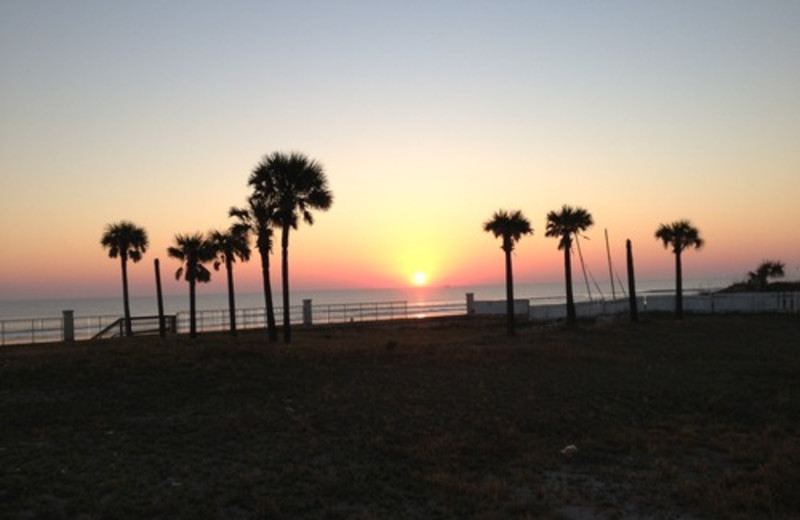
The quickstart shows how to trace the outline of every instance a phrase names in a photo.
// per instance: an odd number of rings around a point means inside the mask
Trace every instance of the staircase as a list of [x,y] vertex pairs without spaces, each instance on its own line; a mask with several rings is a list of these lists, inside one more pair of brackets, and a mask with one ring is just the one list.
[[[147,316],[131,317],[131,327],[133,335],[151,335],[159,333],[159,316]],[[125,318],[119,318],[110,324],[91,338],[97,340],[125,336]],[[164,315],[165,329],[167,333],[177,333],[177,315]]]

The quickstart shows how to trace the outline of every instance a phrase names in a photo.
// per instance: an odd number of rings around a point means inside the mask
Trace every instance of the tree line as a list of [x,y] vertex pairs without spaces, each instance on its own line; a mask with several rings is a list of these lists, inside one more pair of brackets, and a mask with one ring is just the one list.
[[[584,208],[565,205],[560,210],[547,212],[545,236],[558,239],[558,249],[564,251],[564,264],[566,300],[566,324],[572,327],[576,322],[576,313],[572,283],[571,252],[574,238],[594,224],[593,216]],[[508,211],[502,209],[495,212],[492,217],[483,223],[483,229],[502,239],[501,248],[504,252],[505,260],[507,332],[510,336],[515,334],[515,330],[512,253],[517,242],[524,236],[534,232],[530,222],[520,210]],[[677,317],[682,317],[683,312],[682,293],[682,254],[686,249],[701,248],[704,243],[697,228],[687,220],[679,220],[668,224],[661,224],[655,232],[655,238],[662,241],[665,248],[672,247],[672,251],[675,255],[676,305],[675,310]]]
[[[291,343],[289,276],[289,238],[291,229],[297,229],[301,219],[309,225],[314,223],[313,210],[326,211],[332,206],[333,198],[323,166],[301,153],[274,152],[263,157],[247,179],[252,191],[244,207],[230,207],[229,216],[236,221],[224,230],[214,230],[208,233],[177,234],[167,252],[169,256],[180,261],[181,265],[175,274],[176,279],[184,278],[189,283],[190,315],[190,336],[196,336],[196,284],[210,281],[211,272],[205,265],[212,263],[214,270],[226,269],[230,333],[236,335],[235,297],[233,271],[236,260],[248,261],[251,255],[250,238],[255,237],[255,245],[260,257],[268,336],[270,341],[277,341],[278,337],[270,277],[270,259],[276,229],[281,231],[281,271],[283,306],[283,341]],[[558,239],[558,249],[564,251],[564,262],[567,326],[575,325],[576,317],[572,278],[571,256],[574,240],[595,223],[587,209],[565,205],[547,214],[545,236]],[[138,262],[149,246],[146,231],[129,221],[124,220],[107,226],[100,242],[111,258],[120,258],[122,276],[125,334],[132,334],[128,287],[127,261]],[[508,211],[500,209],[483,224],[483,230],[501,239],[505,258],[505,270],[507,329],[509,336],[515,333],[512,251],[522,237],[534,233],[530,223],[520,210]],[[683,313],[682,254],[686,249],[700,249],[704,244],[698,229],[687,219],[659,225],[654,236],[675,254],[675,314],[681,318]],[[784,264],[777,261],[766,261],[750,274],[750,284],[764,288],[767,278],[782,276]]]
[[[277,341],[278,337],[270,278],[270,256],[272,252],[275,230],[280,230],[282,295],[283,299],[283,342],[291,343],[289,276],[289,243],[290,231],[298,228],[301,219],[309,225],[314,223],[313,210],[326,211],[332,206],[333,198],[323,166],[319,162],[299,153],[273,152],[262,159],[249,176],[248,185],[252,190],[244,207],[230,207],[229,214],[236,221],[224,230],[215,230],[208,233],[177,234],[167,252],[169,256],[180,261],[181,265],[175,273],[176,279],[182,278],[189,283],[190,315],[190,336],[196,336],[196,284],[211,281],[211,271],[205,266],[211,263],[216,271],[225,266],[229,306],[230,333],[236,335],[235,299],[233,278],[234,264],[237,260],[248,261],[251,255],[250,236],[254,237],[260,258],[266,311],[267,331],[270,342]],[[107,225],[101,239],[101,245],[107,249],[110,257],[120,259],[122,276],[125,335],[132,335],[128,286],[127,261],[139,262],[149,245],[146,231],[129,221],[124,220]]]

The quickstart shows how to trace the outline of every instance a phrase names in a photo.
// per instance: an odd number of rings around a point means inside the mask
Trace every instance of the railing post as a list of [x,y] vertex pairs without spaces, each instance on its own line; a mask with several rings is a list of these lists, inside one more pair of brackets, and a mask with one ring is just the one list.
[[74,310],[62,310],[63,320],[63,340],[66,342],[71,342],[75,340],[74,317]]
[[475,313],[474,298],[474,293],[466,293],[466,295],[467,315],[470,316],[474,314]]

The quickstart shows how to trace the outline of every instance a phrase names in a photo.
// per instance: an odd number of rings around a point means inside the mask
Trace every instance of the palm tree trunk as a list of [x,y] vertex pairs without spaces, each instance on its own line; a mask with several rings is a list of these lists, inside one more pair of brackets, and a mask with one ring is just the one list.
[[233,276],[233,262],[226,253],[226,269],[227,277],[228,295],[229,313],[230,333],[235,336],[237,332],[236,329],[236,315]]
[[515,332],[514,298],[513,279],[511,250],[505,250],[506,289],[507,325],[507,334],[510,336],[514,336]]
[[675,310],[677,318],[683,318],[683,308],[682,285],[682,272],[681,251],[675,251],[675,257],[676,295],[676,303]]
[[570,247],[571,249],[571,242],[565,245],[564,251],[565,267],[566,302],[567,310],[567,324],[570,326],[574,325],[576,321],[576,312],[573,292],[572,283],[571,258]]
[[163,339],[166,335],[166,326],[164,313],[163,296],[160,269],[160,263],[157,257],[154,261],[154,265],[156,282],[157,302],[159,321],[159,334]]
[[131,317],[129,301],[128,279],[127,272],[127,258],[125,254],[121,254],[121,266],[123,290],[124,319],[125,333],[126,336],[131,336],[132,332]]
[[190,337],[194,338],[197,334],[196,325],[196,282],[194,279],[190,279],[189,283],[190,297]]
[[281,242],[282,250],[282,286],[283,308],[283,329],[284,343],[291,343],[290,303],[289,288],[288,250],[289,240],[289,225],[285,224],[282,229],[282,238]]
[[268,339],[271,342],[277,342],[277,334],[273,303],[271,290],[269,256],[269,251],[259,250],[261,258],[262,278],[263,288],[265,300],[267,325]]

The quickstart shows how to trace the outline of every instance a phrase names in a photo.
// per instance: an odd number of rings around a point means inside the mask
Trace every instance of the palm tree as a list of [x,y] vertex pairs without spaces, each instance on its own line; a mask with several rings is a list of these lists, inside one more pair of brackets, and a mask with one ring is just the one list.
[[546,237],[560,238],[558,248],[564,250],[565,283],[566,287],[567,325],[574,325],[576,321],[576,314],[572,284],[571,256],[572,238],[593,225],[593,218],[588,211],[580,207],[573,207],[564,204],[559,212],[551,211],[547,214]]
[[768,260],[764,260],[756,270],[748,273],[749,278],[748,283],[756,286],[760,290],[764,290],[768,287],[768,278],[779,278],[784,276],[784,271],[785,265],[782,261]]
[[300,153],[285,154],[280,152],[274,152],[263,159],[253,172],[248,181],[256,194],[274,199],[277,205],[277,210],[274,216],[274,223],[281,228],[283,320],[284,343],[291,343],[288,254],[289,238],[290,229],[297,229],[300,217],[309,225],[313,225],[314,219],[311,210],[326,210],[331,207],[333,200],[322,165]]
[[676,298],[675,311],[677,317],[681,318],[683,314],[682,281],[682,267],[681,256],[684,250],[688,248],[700,249],[704,245],[704,241],[699,235],[699,231],[687,220],[679,220],[668,224],[661,224],[655,232],[655,238],[661,240],[665,248],[672,246],[672,250],[675,255]]
[[168,248],[168,255],[181,261],[183,265],[176,271],[176,279],[180,279],[182,275],[189,284],[190,294],[190,336],[195,337],[197,333],[196,326],[196,282],[206,283],[210,281],[211,273],[203,264],[212,261],[215,257],[214,249],[206,238],[200,232],[190,235],[183,235],[179,234],[175,236],[175,245]]
[[256,236],[256,246],[259,252],[261,264],[263,291],[265,299],[266,317],[268,338],[271,343],[277,341],[277,332],[271,288],[270,271],[270,262],[269,258],[272,251],[273,235],[272,227],[276,206],[271,198],[255,194],[248,198],[248,206],[244,208],[232,207],[229,211],[229,215],[238,219],[238,224]]
[[495,212],[492,218],[484,223],[483,227],[484,231],[493,233],[495,237],[502,237],[502,244],[501,248],[505,254],[506,293],[507,307],[507,330],[509,336],[513,336],[515,332],[513,279],[512,262],[511,254],[516,243],[524,235],[534,233],[529,221],[519,210],[512,212],[501,210]]
[[128,221],[124,220],[116,223],[107,225],[101,240],[101,245],[108,250],[109,258],[119,257],[121,262],[123,293],[125,332],[127,336],[132,335],[131,316],[130,312],[127,267],[127,260],[138,262],[146,251],[148,246],[148,238],[145,230]]
[[241,224],[234,224],[226,231],[213,230],[209,236],[209,241],[217,257],[213,264],[215,270],[219,270],[221,264],[225,266],[227,277],[230,329],[231,335],[236,335],[236,317],[233,272],[233,265],[238,257],[242,261],[248,261],[251,253],[249,245],[248,228]]

